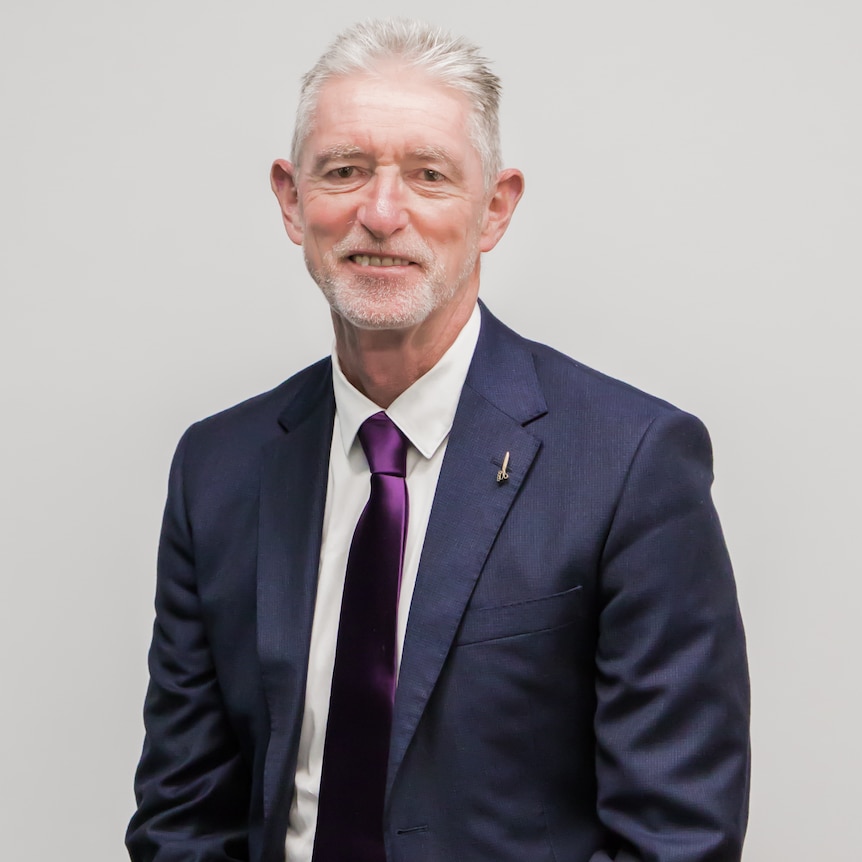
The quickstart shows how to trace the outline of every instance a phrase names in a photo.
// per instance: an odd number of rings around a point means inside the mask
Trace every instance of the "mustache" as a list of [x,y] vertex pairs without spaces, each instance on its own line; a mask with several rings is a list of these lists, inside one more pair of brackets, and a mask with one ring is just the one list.
[[337,242],[331,249],[330,253],[339,258],[343,258],[356,253],[374,254],[380,256],[396,257],[409,260],[427,268],[434,264],[435,258],[429,246],[421,238],[400,239],[396,242],[386,242],[370,237],[366,234],[350,234]]

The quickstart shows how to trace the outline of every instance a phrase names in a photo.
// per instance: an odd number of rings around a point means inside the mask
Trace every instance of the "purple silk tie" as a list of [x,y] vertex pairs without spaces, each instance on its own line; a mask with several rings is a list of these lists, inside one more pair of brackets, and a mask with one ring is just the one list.
[[313,862],[386,862],[383,835],[383,808],[396,676],[396,630],[398,598],[407,526],[406,455],[408,440],[382,411],[365,420],[358,432],[371,472],[370,498],[356,526],[348,558],[339,625],[324,751]]

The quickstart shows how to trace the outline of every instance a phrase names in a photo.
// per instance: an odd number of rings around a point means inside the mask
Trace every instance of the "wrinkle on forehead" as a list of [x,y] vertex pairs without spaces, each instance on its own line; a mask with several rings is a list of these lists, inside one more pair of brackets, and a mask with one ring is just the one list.
[[372,170],[398,168],[404,173],[422,168],[437,171],[458,187],[478,172],[484,198],[485,188],[481,157],[468,130],[471,105],[464,94],[424,75],[402,70],[402,74],[349,76],[333,78],[322,87],[310,132],[303,146],[305,152],[297,171],[307,179],[321,177],[340,163]]

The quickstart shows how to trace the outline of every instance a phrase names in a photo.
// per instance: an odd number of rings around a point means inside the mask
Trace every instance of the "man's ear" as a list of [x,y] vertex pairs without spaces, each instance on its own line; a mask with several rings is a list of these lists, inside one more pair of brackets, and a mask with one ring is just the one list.
[[487,252],[494,248],[506,231],[515,209],[524,191],[524,178],[522,173],[516,169],[506,169],[499,174],[494,188],[487,204],[482,232],[480,238],[480,251]]
[[293,164],[280,158],[273,163],[271,171],[271,186],[275,195],[278,200],[287,234],[295,244],[302,245],[304,233],[299,204],[296,178],[297,170]]

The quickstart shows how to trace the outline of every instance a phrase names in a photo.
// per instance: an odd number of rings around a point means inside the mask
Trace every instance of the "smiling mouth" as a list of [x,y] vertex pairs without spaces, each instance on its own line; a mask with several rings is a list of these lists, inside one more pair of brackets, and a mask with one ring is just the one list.
[[413,262],[404,258],[384,256],[373,256],[361,254],[350,255],[350,260],[361,266],[389,267],[394,266],[407,266]]

